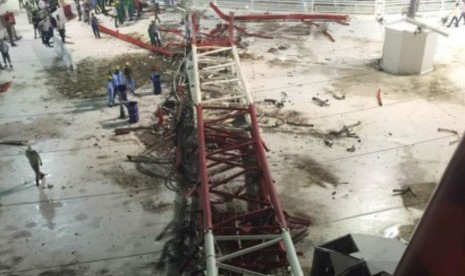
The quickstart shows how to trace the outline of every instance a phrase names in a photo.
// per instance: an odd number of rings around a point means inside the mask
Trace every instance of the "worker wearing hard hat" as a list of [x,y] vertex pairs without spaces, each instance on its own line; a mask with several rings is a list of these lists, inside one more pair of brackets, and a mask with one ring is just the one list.
[[120,70],[120,66],[116,66],[113,75],[113,80],[114,84],[117,89],[116,90],[118,93],[120,102],[121,101],[127,101],[126,90],[126,84],[125,79],[123,74]]
[[108,107],[110,107],[114,106],[115,102],[115,88],[113,78],[111,75],[108,78],[107,90],[108,92]]
[[130,91],[132,95],[135,95],[135,84],[134,80],[132,76],[132,70],[130,66],[129,62],[126,62],[123,68],[123,74],[125,78],[127,87]]

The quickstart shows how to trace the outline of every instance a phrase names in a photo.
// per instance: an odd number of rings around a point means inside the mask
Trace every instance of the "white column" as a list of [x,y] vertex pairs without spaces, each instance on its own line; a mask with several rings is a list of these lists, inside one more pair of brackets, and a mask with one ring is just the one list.
[[282,229],[282,236],[286,251],[287,255],[287,258],[291,268],[292,275],[295,276],[302,276],[304,275],[299,262],[292,239],[287,229]]
[[214,243],[214,238],[211,230],[209,230],[205,233],[204,237],[204,241],[206,258],[206,262],[207,276],[217,276],[218,274],[218,269],[217,269],[215,252]]

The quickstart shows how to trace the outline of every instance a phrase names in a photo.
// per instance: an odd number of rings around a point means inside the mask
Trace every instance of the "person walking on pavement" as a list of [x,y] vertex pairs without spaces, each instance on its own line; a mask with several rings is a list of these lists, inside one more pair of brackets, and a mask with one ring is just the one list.
[[159,13],[160,13],[160,1],[158,0],[154,0],[154,6],[155,6],[154,8],[155,18],[157,18]]
[[83,21],[86,23],[90,24],[90,20],[89,16],[90,12],[90,6],[87,0],[81,3],[82,7],[81,7],[83,11]]
[[49,33],[50,31],[51,25],[49,20],[48,19],[44,19],[42,25],[42,36],[43,42],[46,46],[51,47],[52,47],[50,44],[50,39],[51,37]]
[[41,27],[40,29],[39,24],[41,20],[39,15],[37,11],[34,11],[32,17],[32,22],[34,29],[34,38],[36,39],[38,33],[39,37],[42,37],[41,31]]
[[117,6],[117,5],[116,1],[114,4],[113,2],[113,13],[115,21],[115,28],[118,28],[118,22],[119,18]]
[[132,77],[132,70],[130,66],[129,62],[126,62],[123,69],[123,74],[126,80],[127,87],[130,91],[132,95],[135,95],[135,83],[133,78]]
[[[14,67],[12,66],[10,57],[9,52],[9,47],[7,43],[6,43],[4,39],[1,39],[0,42],[0,50],[3,60],[5,64],[5,69],[7,66],[7,60],[10,68]],[[0,65],[1,67],[1,63]]]
[[148,33],[150,40],[152,46],[155,46],[155,40],[153,30],[154,21],[153,19],[149,25],[148,29]]
[[460,22],[463,17],[464,23],[465,26],[465,0],[462,0],[459,5],[461,11],[461,15],[460,18],[459,18],[457,23],[461,23]]
[[114,78],[110,75],[108,78],[107,90],[108,92],[108,107],[110,107],[114,106],[115,102],[115,89],[113,79]]
[[25,7],[26,11],[29,24],[32,24],[32,15],[33,11],[31,6],[28,1],[27,3],[26,1]]
[[155,45],[159,47],[161,47],[161,41],[159,32],[159,28],[156,22],[154,21],[152,21],[152,28],[154,39]]
[[45,174],[40,171],[40,166],[42,166],[42,161],[39,154],[29,146],[28,146],[25,154],[28,159],[31,166],[35,173],[35,176],[36,186],[39,186],[40,182],[40,180],[44,178]]
[[56,19],[57,25],[57,29],[61,38],[62,42],[65,43],[65,22],[57,13]]
[[452,13],[453,16],[450,22],[447,26],[449,28],[455,21],[455,27],[458,27],[459,19],[459,13],[460,9],[459,7],[459,3],[457,2]]
[[82,8],[81,1],[77,1],[76,4],[77,11],[78,15],[78,21],[81,21],[82,19]]
[[95,38],[101,38],[100,36],[98,20],[94,14],[93,12],[91,15],[91,24]]

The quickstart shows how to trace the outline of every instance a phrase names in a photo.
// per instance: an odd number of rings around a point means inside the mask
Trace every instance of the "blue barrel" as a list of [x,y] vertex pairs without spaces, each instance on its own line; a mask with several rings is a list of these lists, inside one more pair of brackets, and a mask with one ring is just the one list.
[[137,101],[132,101],[128,102],[127,106],[129,117],[129,122],[132,123],[137,123],[139,120],[138,105]]
[[156,95],[160,95],[162,91],[161,86],[160,75],[156,74],[154,74],[153,76],[152,74],[152,79],[154,90],[154,94]]

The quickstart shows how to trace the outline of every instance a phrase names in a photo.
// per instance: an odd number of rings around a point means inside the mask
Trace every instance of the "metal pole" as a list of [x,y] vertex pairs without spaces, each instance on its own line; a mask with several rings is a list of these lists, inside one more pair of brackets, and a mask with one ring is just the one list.
[[416,14],[417,7],[419,0],[410,0],[410,5],[409,5],[407,17],[411,18],[415,18],[415,14]]
[[258,244],[232,253],[218,258],[217,261],[220,262],[226,261],[233,258],[240,256],[259,250],[278,243],[282,240],[284,236],[283,237],[279,237],[275,239]]
[[304,275],[299,262],[292,239],[287,229],[282,229],[282,236],[284,244],[286,249],[287,257],[289,263],[291,267],[291,271],[293,276],[302,276]]
[[206,260],[207,276],[217,276],[218,274],[218,270],[216,264],[216,259],[214,245],[214,238],[211,230],[209,230],[204,234]]
[[232,48],[232,52],[236,65],[237,71],[236,71],[238,76],[240,80],[241,85],[244,90],[248,104],[253,103],[253,99],[252,99],[248,85],[248,83],[245,78],[245,77],[240,69],[241,64],[240,63],[240,59],[238,54],[237,49],[235,45],[233,45]]
[[195,81],[194,79],[195,92],[195,96],[193,99],[196,104],[197,104],[201,103],[202,99],[201,91],[199,82],[200,82],[199,72],[198,65],[197,48],[193,43],[192,47],[192,51],[191,51],[193,63],[193,65],[192,63],[194,75]]

